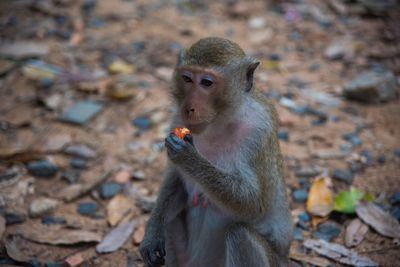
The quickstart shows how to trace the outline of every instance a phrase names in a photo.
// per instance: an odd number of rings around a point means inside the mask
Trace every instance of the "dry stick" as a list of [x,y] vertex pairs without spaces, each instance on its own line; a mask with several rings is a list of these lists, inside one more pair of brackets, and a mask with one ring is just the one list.
[[384,248],[375,249],[369,250],[358,252],[360,254],[370,253],[374,253],[383,251],[388,250],[399,248],[400,248],[400,246],[396,245],[394,246],[392,246]]

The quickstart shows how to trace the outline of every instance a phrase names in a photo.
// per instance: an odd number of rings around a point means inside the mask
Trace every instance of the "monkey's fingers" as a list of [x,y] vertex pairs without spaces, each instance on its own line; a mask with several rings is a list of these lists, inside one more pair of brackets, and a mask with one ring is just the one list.
[[193,136],[191,134],[187,134],[186,136],[185,134],[184,140],[188,142],[192,145],[194,145],[193,140]]

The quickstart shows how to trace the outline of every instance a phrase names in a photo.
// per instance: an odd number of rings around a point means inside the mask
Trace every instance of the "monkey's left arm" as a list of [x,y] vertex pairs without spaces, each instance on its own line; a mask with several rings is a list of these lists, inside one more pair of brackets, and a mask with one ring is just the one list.
[[220,207],[236,217],[240,220],[253,220],[258,217],[262,217],[266,209],[260,184],[260,178],[256,172],[251,166],[242,167],[241,174],[237,173],[233,174],[224,172],[216,167],[206,159],[200,155],[196,149],[190,141],[180,139],[171,133],[166,139],[166,146],[168,155],[172,162],[191,179],[203,189],[209,199]]

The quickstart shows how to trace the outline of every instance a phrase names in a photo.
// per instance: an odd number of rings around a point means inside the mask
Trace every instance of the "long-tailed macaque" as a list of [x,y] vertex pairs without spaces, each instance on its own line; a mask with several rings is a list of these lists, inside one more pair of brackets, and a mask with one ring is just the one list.
[[287,266],[289,250],[292,237],[292,222],[285,188],[281,155],[277,135],[277,115],[275,109],[262,94],[253,87],[253,74],[259,63],[246,55],[236,43],[222,38],[206,38],[200,40],[180,54],[174,75],[174,82],[172,94],[176,103],[177,111],[173,119],[172,127],[184,126],[190,129],[192,134],[182,139],[172,133],[166,138],[165,143],[169,161],[166,177],[160,191],[157,202],[148,222],[144,239],[141,244],[140,251],[146,266],[193,267],[245,267]]

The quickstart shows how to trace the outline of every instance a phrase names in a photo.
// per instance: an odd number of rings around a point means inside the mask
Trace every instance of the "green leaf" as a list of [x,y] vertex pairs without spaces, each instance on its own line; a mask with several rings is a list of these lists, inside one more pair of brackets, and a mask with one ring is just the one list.
[[372,193],[368,192],[363,196],[363,200],[364,200],[368,202],[373,202],[375,199],[374,195]]
[[362,192],[353,187],[349,189],[351,190],[349,191],[343,191],[338,194],[335,200],[334,206],[334,210],[339,212],[352,214],[355,213],[355,208],[358,201],[362,199],[365,195],[366,194]]

